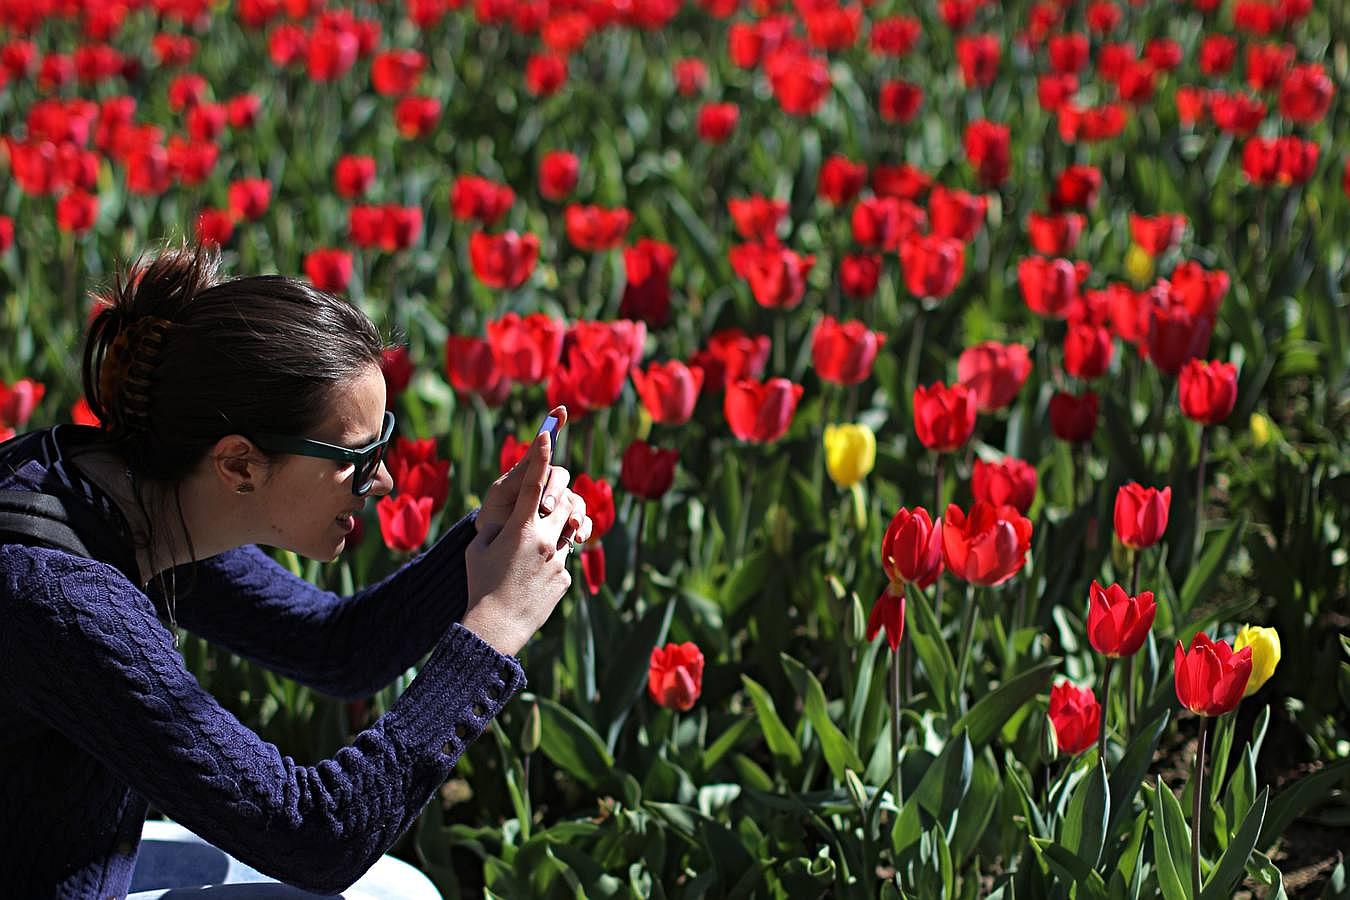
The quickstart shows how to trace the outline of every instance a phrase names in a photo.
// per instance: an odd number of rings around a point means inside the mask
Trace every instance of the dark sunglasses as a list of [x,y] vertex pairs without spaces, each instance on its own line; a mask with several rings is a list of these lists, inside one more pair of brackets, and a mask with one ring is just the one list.
[[377,441],[363,448],[353,449],[305,438],[261,432],[249,438],[263,450],[308,456],[354,463],[353,484],[353,495],[364,496],[370,491],[394,430],[395,414],[386,410],[380,437]]

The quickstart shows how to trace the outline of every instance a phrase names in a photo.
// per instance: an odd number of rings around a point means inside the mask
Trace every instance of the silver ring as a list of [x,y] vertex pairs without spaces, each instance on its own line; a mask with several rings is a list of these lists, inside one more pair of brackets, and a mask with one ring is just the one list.
[[575,539],[571,536],[565,536],[561,538],[564,542],[567,549],[574,549]]

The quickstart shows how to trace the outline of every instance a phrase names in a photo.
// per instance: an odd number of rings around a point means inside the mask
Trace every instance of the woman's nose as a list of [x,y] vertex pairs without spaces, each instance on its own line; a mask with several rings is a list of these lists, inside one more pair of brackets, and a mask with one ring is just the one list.
[[379,464],[373,484],[370,493],[376,496],[384,496],[390,494],[394,487],[394,479],[383,459]]

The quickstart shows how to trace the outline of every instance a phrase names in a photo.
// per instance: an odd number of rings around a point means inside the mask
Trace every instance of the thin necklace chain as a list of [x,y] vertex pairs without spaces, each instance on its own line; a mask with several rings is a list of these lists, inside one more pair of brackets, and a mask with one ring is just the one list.
[[[175,616],[176,608],[176,567],[171,566],[169,570],[169,591],[166,600],[169,622],[174,648],[178,650],[180,641],[178,627]],[[134,476],[131,468],[128,464],[124,470],[126,477],[134,492]],[[146,581],[141,590],[147,590],[151,582]],[[161,589],[165,586],[161,577]]]

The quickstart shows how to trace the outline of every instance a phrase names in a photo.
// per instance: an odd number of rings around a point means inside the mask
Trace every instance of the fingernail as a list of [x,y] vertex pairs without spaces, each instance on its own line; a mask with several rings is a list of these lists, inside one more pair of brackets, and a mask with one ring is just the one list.
[[551,513],[556,502],[552,496],[545,496],[541,503],[541,508],[545,514]]

